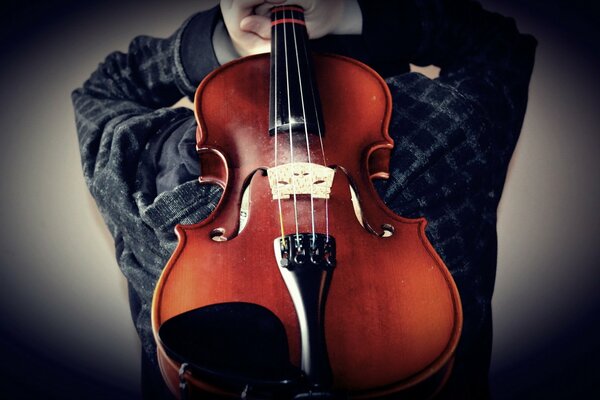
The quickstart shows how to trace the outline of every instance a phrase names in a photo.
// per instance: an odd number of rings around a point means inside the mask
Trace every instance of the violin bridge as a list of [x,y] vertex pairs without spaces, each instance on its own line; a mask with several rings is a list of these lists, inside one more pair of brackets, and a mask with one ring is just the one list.
[[270,168],[267,171],[272,194],[274,200],[281,199],[287,199],[294,195],[308,194],[316,198],[329,199],[335,170],[318,164],[302,162],[284,164]]

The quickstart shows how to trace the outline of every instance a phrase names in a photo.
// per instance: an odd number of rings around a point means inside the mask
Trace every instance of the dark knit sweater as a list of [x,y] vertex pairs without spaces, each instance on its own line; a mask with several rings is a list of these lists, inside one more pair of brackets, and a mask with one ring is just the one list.
[[[427,235],[454,276],[462,298],[465,322],[455,370],[463,376],[455,385],[472,386],[471,395],[485,386],[491,346],[491,305],[496,265],[496,214],[509,162],[522,127],[536,42],[532,37],[518,33],[513,20],[483,10],[476,2],[455,0],[359,1],[363,15],[363,35],[329,37],[315,41],[316,50],[347,54],[371,65],[386,78],[393,97],[393,114],[389,133],[395,141],[389,181],[377,184],[380,194],[391,209],[405,217],[424,217],[428,220]],[[198,184],[199,169],[194,149],[195,120],[191,109],[170,107],[182,97],[192,96],[200,80],[219,65],[212,48],[212,33],[220,15],[218,8],[191,17],[171,37],[164,39],[141,36],[132,40],[128,53],[113,52],[72,96],[85,180],[115,241],[117,261],[130,286],[133,319],[146,353],[153,359],[155,348],[150,326],[150,310],[154,286],[176,243],[174,225],[198,222],[213,210],[221,193],[220,188]],[[440,77],[434,80],[408,70],[408,62],[420,65],[434,64],[441,68]]]

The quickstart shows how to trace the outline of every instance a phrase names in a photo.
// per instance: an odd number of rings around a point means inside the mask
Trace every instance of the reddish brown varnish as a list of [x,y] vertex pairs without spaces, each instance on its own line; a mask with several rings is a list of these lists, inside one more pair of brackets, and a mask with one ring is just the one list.
[[[371,179],[387,177],[392,141],[387,132],[391,111],[391,97],[385,82],[369,68],[353,60],[336,56],[315,56],[315,64],[327,134],[324,138],[325,164],[343,167],[348,175],[337,170],[329,203],[330,233],[337,241],[337,263],[326,305],[325,332],[335,387],[348,391],[353,398],[367,398],[403,392],[410,398],[410,389],[448,372],[460,334],[462,318],[459,296],[451,275],[425,236],[425,219],[405,219],[390,211],[377,196]],[[273,137],[268,135],[269,77],[269,56],[261,55],[238,60],[224,66],[209,75],[197,89],[195,104],[203,175],[200,182],[219,183],[225,190],[221,201],[209,218],[195,225],[176,227],[179,243],[156,287],[152,312],[152,327],[157,339],[161,369],[172,391],[178,395],[178,364],[166,356],[157,334],[159,326],[170,318],[186,311],[214,303],[240,301],[260,304],[272,310],[285,324],[293,360],[299,361],[299,329],[293,305],[274,258],[273,239],[281,235],[276,201],[272,200],[267,178],[260,173],[251,174],[258,168],[273,166]],[[393,228],[393,236],[381,237],[364,228],[354,214],[348,179],[354,182],[365,220],[375,231],[382,232],[385,225]],[[250,196],[249,217],[246,227],[236,236],[239,223],[241,196],[248,176]],[[301,227],[309,226],[309,199],[298,199]],[[286,221],[292,214],[291,201],[282,204]],[[197,385],[218,393],[220,388],[212,388],[192,377],[187,377]],[[216,230],[230,240],[218,242],[210,238]],[[317,226],[322,233],[324,224],[322,214],[318,214]],[[296,232],[293,224],[286,224],[286,235]],[[311,138],[315,149],[319,148],[316,138]],[[281,144],[282,153],[289,143]]]

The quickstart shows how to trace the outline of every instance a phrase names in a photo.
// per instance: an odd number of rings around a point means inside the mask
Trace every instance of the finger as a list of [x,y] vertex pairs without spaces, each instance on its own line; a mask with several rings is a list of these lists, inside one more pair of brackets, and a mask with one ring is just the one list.
[[240,22],[240,29],[246,32],[253,33],[259,36],[263,39],[270,39],[271,35],[271,23],[270,19],[264,16],[258,15],[251,15],[243,18]]
[[258,15],[269,16],[270,14],[270,10],[275,6],[284,4],[288,0],[266,0],[261,4],[256,7],[255,6],[254,13]]
[[240,21],[244,17],[253,14],[255,8],[264,3],[264,0],[221,0],[220,5],[222,12],[224,18],[233,21]]

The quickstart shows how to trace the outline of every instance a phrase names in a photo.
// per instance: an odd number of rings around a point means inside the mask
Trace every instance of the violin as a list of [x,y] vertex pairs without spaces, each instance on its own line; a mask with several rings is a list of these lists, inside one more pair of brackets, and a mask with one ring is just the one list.
[[393,213],[377,195],[372,180],[388,178],[393,141],[387,132],[391,114],[391,94],[383,79],[369,67],[351,58],[311,53],[302,8],[295,6],[278,6],[272,10],[272,53],[241,58],[219,67],[200,83],[194,98],[201,183],[221,185],[224,194],[209,218],[196,224],[175,226],[179,241],[156,286],[152,308],[152,323],[161,371],[170,390],[179,398],[331,399],[392,397],[411,399],[432,397],[439,390],[449,375],[463,322],[459,295],[451,275],[425,235],[426,220],[404,218]]

